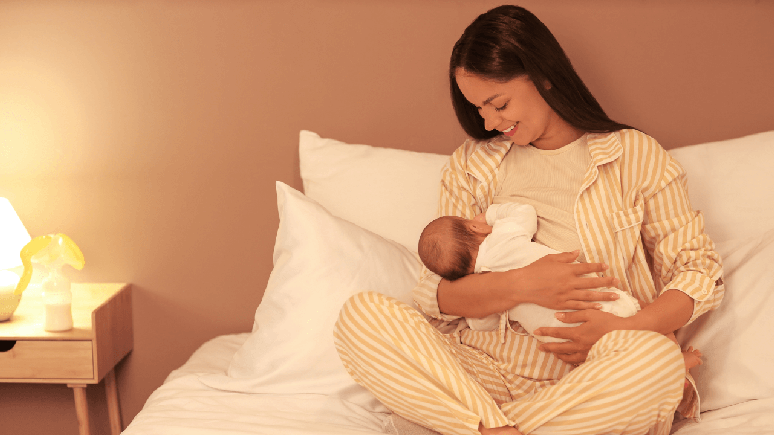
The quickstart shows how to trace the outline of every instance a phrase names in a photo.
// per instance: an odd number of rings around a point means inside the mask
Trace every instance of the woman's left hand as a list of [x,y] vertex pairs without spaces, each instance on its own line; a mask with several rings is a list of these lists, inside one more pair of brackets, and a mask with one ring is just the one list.
[[564,323],[581,323],[580,325],[571,327],[541,327],[534,331],[535,335],[548,336],[571,340],[566,342],[554,343],[544,343],[539,346],[541,350],[554,353],[560,359],[568,363],[576,365],[584,363],[591,348],[604,334],[619,329],[625,329],[622,325],[623,318],[606,312],[591,309],[571,312],[557,312],[557,318]]

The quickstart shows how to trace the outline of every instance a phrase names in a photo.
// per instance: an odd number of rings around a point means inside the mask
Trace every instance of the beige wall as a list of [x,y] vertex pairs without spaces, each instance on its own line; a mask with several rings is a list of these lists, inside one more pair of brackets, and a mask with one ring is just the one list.
[[[135,416],[150,393],[203,342],[219,334],[248,331],[271,269],[271,255],[278,219],[275,209],[274,180],[281,180],[299,188],[297,131],[307,129],[346,141],[449,154],[465,137],[454,120],[447,95],[446,67],[451,46],[469,21],[498,1],[327,1],[85,1],[0,1],[0,196],[8,197],[33,235],[64,231],[80,244],[88,264],[74,281],[134,282],[135,350],[116,370],[125,425]],[[544,20],[564,46],[583,78],[613,118],[638,126],[669,147],[729,138],[774,129],[774,3],[750,0],[618,1],[522,1]],[[78,433],[71,393],[66,387],[0,384],[0,425],[4,434]],[[95,433],[108,432],[102,385],[88,388]]]

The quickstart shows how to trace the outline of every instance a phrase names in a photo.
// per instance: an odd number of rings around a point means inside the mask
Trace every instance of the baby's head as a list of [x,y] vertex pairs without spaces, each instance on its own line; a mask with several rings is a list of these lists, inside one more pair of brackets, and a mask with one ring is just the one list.
[[480,244],[491,231],[491,227],[477,219],[472,220],[454,216],[445,216],[436,219],[426,226],[420,237],[418,251],[420,258],[428,269],[446,279],[452,281],[460,278],[473,272]]

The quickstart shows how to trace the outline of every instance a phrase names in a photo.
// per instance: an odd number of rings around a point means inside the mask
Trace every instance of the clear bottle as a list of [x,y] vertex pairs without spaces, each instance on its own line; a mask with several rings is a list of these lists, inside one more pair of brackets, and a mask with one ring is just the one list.
[[70,280],[60,273],[60,265],[49,268],[49,273],[42,283],[42,293],[43,303],[45,307],[45,321],[44,330],[52,332],[58,332],[67,331],[73,328],[72,307],[72,297]]

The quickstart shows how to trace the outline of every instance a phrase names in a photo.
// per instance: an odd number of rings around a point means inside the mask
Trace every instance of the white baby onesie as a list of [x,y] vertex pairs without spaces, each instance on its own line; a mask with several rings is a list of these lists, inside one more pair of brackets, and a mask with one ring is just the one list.
[[[535,209],[530,204],[508,203],[490,205],[486,212],[487,223],[493,227],[492,233],[480,244],[474,271],[477,273],[489,271],[505,271],[523,267],[547,255],[559,252],[548,247],[532,241],[537,228],[537,215]],[[578,325],[561,322],[554,316],[557,311],[534,304],[520,304],[501,314],[495,314],[482,318],[466,318],[469,327],[474,330],[495,330],[505,319],[519,322],[524,329],[533,336],[533,332],[540,327],[566,327]],[[640,308],[638,301],[626,292],[613,288],[602,288],[597,291],[614,292],[621,296],[617,301],[601,301],[602,310],[622,317],[628,317],[635,314]],[[560,342],[568,340],[545,336],[535,336],[539,340],[545,342]]]

